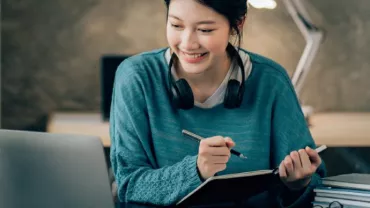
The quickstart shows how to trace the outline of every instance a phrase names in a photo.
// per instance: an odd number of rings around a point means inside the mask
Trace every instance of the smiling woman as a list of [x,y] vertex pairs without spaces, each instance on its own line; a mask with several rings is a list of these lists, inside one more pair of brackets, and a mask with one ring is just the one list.
[[[230,62],[225,51],[230,33],[228,21],[226,18],[212,10],[210,10],[200,4],[185,4],[180,1],[175,1],[170,5],[167,26],[167,36],[168,42],[172,50],[176,54],[180,61],[178,71],[179,74],[198,74],[202,73],[204,78],[212,80],[213,76],[220,74],[220,78],[225,76],[229,68]],[[200,11],[195,13],[192,11]],[[203,82],[205,79],[201,78]]]
[[[320,183],[320,179],[325,173],[325,168],[318,154],[312,150],[315,146],[288,75],[280,65],[267,58],[240,48],[242,30],[247,12],[247,0],[165,0],[167,8],[167,38],[169,47],[142,53],[127,59],[121,63],[117,70],[112,98],[110,122],[111,146],[111,160],[118,188],[119,201],[159,205],[173,205],[199,186],[205,180],[213,176],[279,167],[279,174],[283,185],[273,192],[243,200],[247,207],[302,207],[309,206],[313,188]],[[186,139],[182,134],[183,128],[206,138],[199,143]],[[244,161],[230,155],[230,150],[235,146],[244,155],[248,155],[248,160]],[[233,38],[238,40],[232,45]]]
[[167,33],[167,39],[172,52],[176,55],[178,62],[175,69],[178,76],[187,80],[193,89],[195,100],[203,102],[214,93],[224,79],[229,70],[231,63],[236,57],[229,57],[225,50],[229,43],[229,39],[236,34],[238,42],[238,47],[240,47],[241,39],[242,35],[241,31],[247,10],[246,1],[240,1],[230,2],[226,4],[221,1],[199,1],[195,5],[194,2],[173,1],[165,0],[168,10]]

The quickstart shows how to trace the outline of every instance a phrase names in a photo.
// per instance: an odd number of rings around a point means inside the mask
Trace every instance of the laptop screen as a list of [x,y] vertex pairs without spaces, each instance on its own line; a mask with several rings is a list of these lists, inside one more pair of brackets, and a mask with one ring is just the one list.
[[5,198],[0,201],[0,207],[13,207],[62,208],[69,207],[114,208],[114,202],[102,143],[98,137],[77,135],[43,133],[35,132],[22,131],[0,130],[0,195],[5,194]]

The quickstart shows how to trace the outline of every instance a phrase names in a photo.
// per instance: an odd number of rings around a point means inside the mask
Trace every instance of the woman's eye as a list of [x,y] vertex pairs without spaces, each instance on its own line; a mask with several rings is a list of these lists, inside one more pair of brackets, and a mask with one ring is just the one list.
[[210,29],[206,30],[208,29],[199,29],[201,32],[205,33],[209,33],[213,31],[215,30]]
[[172,27],[176,28],[180,28],[180,26],[175,24],[171,24]]

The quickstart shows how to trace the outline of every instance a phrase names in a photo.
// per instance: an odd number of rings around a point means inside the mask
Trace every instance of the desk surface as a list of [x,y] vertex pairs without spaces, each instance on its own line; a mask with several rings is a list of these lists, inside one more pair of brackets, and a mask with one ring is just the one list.
[[64,133],[77,134],[99,136],[104,146],[105,147],[109,147],[111,142],[110,143],[109,128],[109,123],[102,120],[101,114],[97,113],[56,113],[50,116],[47,128],[47,132],[54,133]]
[[[318,113],[310,116],[310,122],[311,126],[310,129],[314,139],[317,144],[326,144],[327,146],[346,147],[351,147],[356,146],[360,147],[365,146],[370,147],[370,113]],[[94,135],[100,137],[104,146],[109,148],[110,144],[109,129],[109,122],[103,122],[99,113],[57,113],[51,116],[48,124],[47,131],[53,133],[68,133],[77,134]]]
[[329,146],[334,146],[351,147],[358,146],[360,147],[365,146],[370,147],[370,113],[320,113],[312,115],[310,118],[310,122],[311,126],[310,129],[311,133],[317,144],[325,144]]

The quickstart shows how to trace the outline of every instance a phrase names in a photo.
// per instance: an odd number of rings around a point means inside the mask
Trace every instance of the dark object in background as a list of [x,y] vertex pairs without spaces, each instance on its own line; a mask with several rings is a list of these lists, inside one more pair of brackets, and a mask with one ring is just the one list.
[[327,169],[327,176],[334,176],[342,174],[357,173],[363,173],[370,174],[370,155],[369,153],[370,147],[331,147],[329,146],[327,150],[322,152],[320,155],[324,161]]
[[[42,115],[40,115],[36,120],[35,118],[35,122],[30,125],[22,127],[21,130],[30,131],[42,132],[46,132],[47,130],[47,128],[49,116],[50,115],[44,114]],[[13,129],[16,130],[20,130],[18,129]]]
[[111,103],[113,87],[115,74],[118,66],[120,65],[120,63],[130,56],[126,55],[106,55],[101,58],[101,107],[102,119],[105,121],[109,121]]

